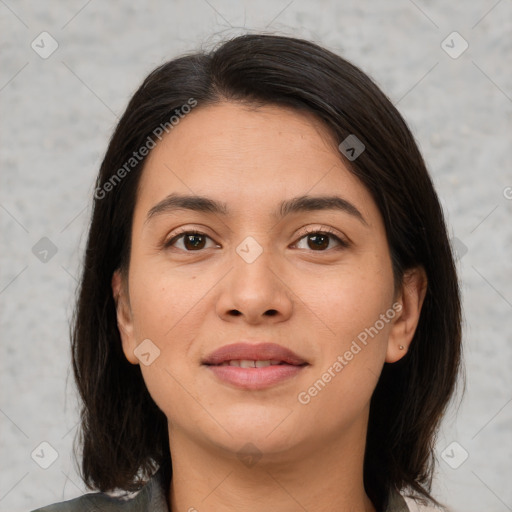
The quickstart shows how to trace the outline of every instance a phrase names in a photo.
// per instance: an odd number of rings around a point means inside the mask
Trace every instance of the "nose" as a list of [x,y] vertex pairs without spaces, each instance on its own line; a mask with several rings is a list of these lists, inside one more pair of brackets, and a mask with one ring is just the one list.
[[287,320],[292,313],[293,305],[291,288],[286,282],[283,268],[268,251],[264,251],[253,261],[245,259],[236,252],[232,258],[233,267],[224,280],[222,290],[217,303],[217,313],[222,319],[230,321],[236,320],[253,325],[261,323],[279,323]]

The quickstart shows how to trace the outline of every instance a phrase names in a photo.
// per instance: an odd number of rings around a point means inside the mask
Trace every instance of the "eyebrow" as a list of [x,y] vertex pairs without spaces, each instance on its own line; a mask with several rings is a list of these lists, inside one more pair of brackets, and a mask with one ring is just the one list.
[[[368,225],[362,214],[352,203],[341,197],[333,195],[313,196],[304,195],[282,201],[277,210],[273,213],[273,217],[280,220],[289,215],[302,212],[311,211],[336,210],[346,213],[356,218],[367,227]],[[157,216],[179,210],[186,210],[219,215],[226,216],[230,213],[227,204],[204,196],[194,195],[181,195],[173,192],[150,209],[146,217],[145,223]]]

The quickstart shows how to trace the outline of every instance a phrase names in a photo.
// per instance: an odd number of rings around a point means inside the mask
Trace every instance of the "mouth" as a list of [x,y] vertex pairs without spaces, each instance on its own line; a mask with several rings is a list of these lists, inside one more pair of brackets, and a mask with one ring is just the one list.
[[257,367],[255,363],[265,363],[260,366],[266,366],[282,364],[286,364],[296,366],[307,364],[307,362],[290,349],[274,343],[260,343],[256,344],[244,342],[239,342],[232,344],[226,345],[209,354],[202,362],[202,364],[213,366],[225,365],[240,366],[242,365],[237,363],[243,363],[244,367]]
[[231,360],[229,361],[225,361],[220,364],[212,366],[234,366],[244,368],[259,368],[271,366],[289,364],[288,362],[277,360]]
[[242,342],[224,346],[210,354],[202,363],[213,373],[216,378],[222,382],[238,388],[253,390],[268,388],[298,375],[309,363],[290,350],[274,343],[267,343],[251,344]]

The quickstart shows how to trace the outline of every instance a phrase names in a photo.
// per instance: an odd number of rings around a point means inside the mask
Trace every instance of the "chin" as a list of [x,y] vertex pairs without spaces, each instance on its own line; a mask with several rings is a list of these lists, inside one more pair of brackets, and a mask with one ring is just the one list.
[[[237,452],[245,445],[252,444],[261,451],[266,453],[279,452],[283,451],[295,435],[303,435],[302,431],[289,421],[292,417],[297,422],[297,417],[293,413],[292,409],[280,406],[255,406],[236,404],[223,410],[223,414],[213,415],[216,419],[225,429],[219,428],[214,431],[221,436],[216,436],[211,440],[215,443],[232,452]],[[209,427],[208,434],[211,438],[213,431]]]

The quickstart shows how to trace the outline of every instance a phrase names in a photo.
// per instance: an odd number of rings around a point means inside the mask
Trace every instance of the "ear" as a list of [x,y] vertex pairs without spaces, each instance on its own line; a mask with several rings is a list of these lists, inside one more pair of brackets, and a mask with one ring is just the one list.
[[388,344],[385,361],[389,363],[393,363],[401,359],[407,352],[417,327],[419,321],[421,310],[427,289],[427,277],[423,267],[416,267],[405,272],[402,282],[402,287],[393,307],[397,313],[394,319],[388,340]]
[[125,283],[120,270],[116,270],[113,275],[111,284],[112,286],[113,295],[116,306],[117,322],[122,344],[124,354],[128,361],[133,364],[139,364],[139,360],[134,353],[136,346],[136,341],[134,333],[133,318]]

